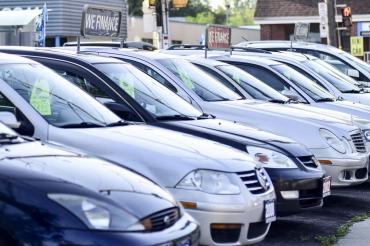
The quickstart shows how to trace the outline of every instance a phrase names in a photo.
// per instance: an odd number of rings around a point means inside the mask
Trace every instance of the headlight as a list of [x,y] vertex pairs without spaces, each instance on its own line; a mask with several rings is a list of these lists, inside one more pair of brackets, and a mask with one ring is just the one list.
[[204,170],[197,170],[190,173],[186,176],[177,184],[176,188],[198,190],[208,193],[215,194],[225,194],[223,195],[240,194],[240,189],[238,183],[233,179],[232,174],[227,173],[218,171]]
[[138,219],[133,216],[117,206],[105,203],[92,198],[90,198],[78,195],[66,194],[48,194],[49,199],[54,201],[61,205],[80,219],[88,228],[96,230],[109,230],[132,231],[141,231],[146,229],[138,220]]
[[370,130],[365,130],[363,131],[366,141],[370,141]]
[[247,146],[246,148],[248,153],[257,161],[265,165],[264,166],[264,167],[269,168],[297,168],[297,165],[287,156],[281,153],[271,150],[263,148],[252,146]]
[[336,150],[338,152],[344,154],[346,153],[346,145],[334,134],[328,130],[324,129],[320,129],[320,135],[325,139],[329,146]]

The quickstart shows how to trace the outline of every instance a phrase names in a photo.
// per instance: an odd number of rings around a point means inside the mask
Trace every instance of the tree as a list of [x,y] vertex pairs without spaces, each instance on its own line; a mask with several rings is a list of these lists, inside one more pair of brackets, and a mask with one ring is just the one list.
[[143,0],[128,0],[129,11],[129,15],[134,16],[141,16],[143,15],[142,8]]
[[211,12],[210,3],[209,5],[209,0],[189,0],[188,3],[187,7],[178,9],[172,9],[170,12],[170,16],[173,17],[194,17],[199,14],[202,13],[202,16],[206,16],[207,14],[205,13]]

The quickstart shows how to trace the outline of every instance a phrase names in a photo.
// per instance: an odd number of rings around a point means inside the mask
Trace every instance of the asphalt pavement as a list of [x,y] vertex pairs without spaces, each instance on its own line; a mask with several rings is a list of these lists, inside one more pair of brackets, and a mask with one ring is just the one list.
[[[306,212],[292,216],[278,218],[278,221],[274,222],[266,239],[258,245],[298,245],[296,246],[320,245],[315,239],[316,236],[327,236],[334,235],[337,227],[349,221],[355,216],[364,214],[370,212],[370,181],[359,186],[336,189],[332,190],[332,195],[325,199],[325,203],[322,209]],[[367,221],[367,240],[370,245],[370,235],[369,231],[370,227],[370,222]],[[348,234],[348,237],[354,232],[359,225],[355,224],[356,227]],[[348,244],[340,244],[340,246],[345,246]],[[362,244],[350,244],[353,245],[364,245]]]

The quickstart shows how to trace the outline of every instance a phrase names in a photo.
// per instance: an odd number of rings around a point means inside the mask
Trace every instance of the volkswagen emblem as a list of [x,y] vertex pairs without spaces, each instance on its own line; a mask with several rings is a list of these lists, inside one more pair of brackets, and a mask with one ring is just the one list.
[[170,215],[169,217],[168,215],[163,218],[163,222],[167,227],[170,223]]
[[268,189],[267,181],[260,171],[257,170],[257,172],[256,170],[257,178],[260,184],[265,191],[269,190]]

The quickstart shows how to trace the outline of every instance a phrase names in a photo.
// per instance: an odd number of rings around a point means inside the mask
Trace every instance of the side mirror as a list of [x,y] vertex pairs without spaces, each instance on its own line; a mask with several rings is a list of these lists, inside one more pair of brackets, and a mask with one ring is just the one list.
[[358,70],[352,69],[347,69],[347,75],[353,78],[359,78],[360,76],[360,74]]
[[12,112],[2,111],[0,113],[0,121],[7,126],[13,129],[18,129],[20,127],[21,123],[17,121],[17,119],[15,115]]
[[295,92],[288,90],[283,90],[281,93],[285,96],[294,101],[298,101],[299,97],[298,96]]

